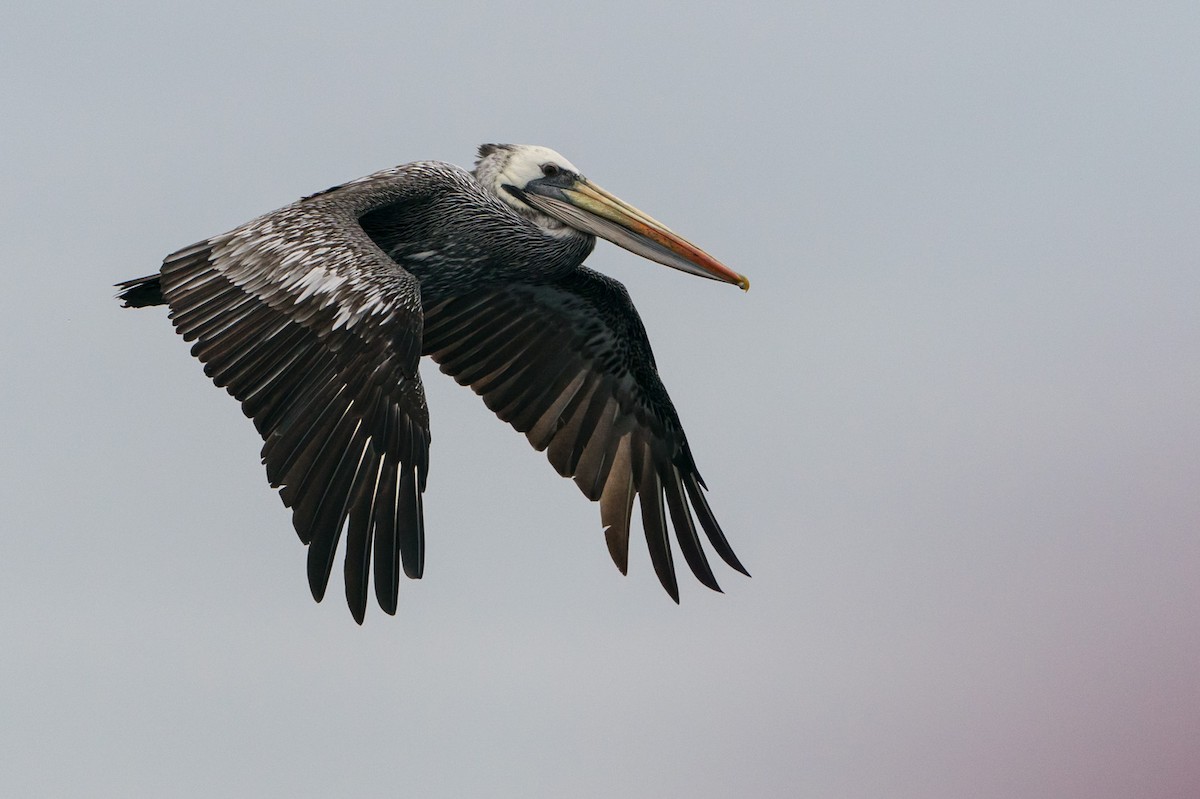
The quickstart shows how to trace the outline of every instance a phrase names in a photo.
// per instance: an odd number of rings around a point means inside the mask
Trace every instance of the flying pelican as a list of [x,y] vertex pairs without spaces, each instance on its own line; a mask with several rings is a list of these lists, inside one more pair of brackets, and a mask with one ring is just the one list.
[[641,256],[686,272],[748,288],[749,281],[653,219],[598,187],[555,151],[540,146],[483,144],[473,172],[433,160],[397,166],[323,191],[166,257],[158,274],[117,284],[126,308],[167,304],[172,322],[215,383],[237,398],[265,441],[261,454],[271,486],[279,489],[300,539],[308,546],[307,571],[313,597],[323,599],[343,527],[346,533],[344,579],[347,602],[357,623],[364,621],[372,559],[376,600],[388,614],[396,613],[400,571],[420,579],[425,555],[422,498],[428,469],[429,419],[417,361],[427,354],[458,382],[471,387],[497,416],[525,435],[563,477],[572,477],[588,500],[598,501],[608,549],[620,572],[627,573],[631,512],[637,498],[653,568],[672,600],[680,601],[665,516],[669,512],[681,553],[701,584],[720,591],[697,534],[696,520],[716,552],[731,567],[746,574],[712,513],[679,419],[657,372],[646,333],[623,285],[582,265],[599,236]]

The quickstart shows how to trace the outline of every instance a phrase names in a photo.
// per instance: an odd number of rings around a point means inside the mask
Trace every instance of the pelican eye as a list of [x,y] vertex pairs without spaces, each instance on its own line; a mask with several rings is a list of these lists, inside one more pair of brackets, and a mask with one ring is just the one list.
[[541,170],[544,176],[550,178],[558,176],[561,172],[561,170],[556,164],[550,163],[546,163],[541,166]]

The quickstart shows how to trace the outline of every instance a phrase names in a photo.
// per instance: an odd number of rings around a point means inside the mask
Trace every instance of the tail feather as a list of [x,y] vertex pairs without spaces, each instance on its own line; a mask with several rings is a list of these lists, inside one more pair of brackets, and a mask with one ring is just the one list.
[[159,273],[149,276],[123,281],[115,285],[120,289],[116,298],[122,301],[124,307],[139,308],[166,304],[163,297]]

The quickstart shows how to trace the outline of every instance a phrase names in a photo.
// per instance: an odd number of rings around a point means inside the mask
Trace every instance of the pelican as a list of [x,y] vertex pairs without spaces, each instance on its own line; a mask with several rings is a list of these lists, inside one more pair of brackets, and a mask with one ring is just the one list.
[[685,561],[702,585],[720,591],[696,530],[730,567],[747,575],[712,512],[678,415],[658,374],[645,329],[623,285],[582,265],[599,236],[643,257],[685,272],[749,288],[748,280],[655,220],[589,181],[563,155],[539,145],[481,145],[473,172],[432,160],[401,165],[325,190],[169,255],[157,274],[116,284],[126,308],[167,304],[172,323],[215,384],[236,398],[265,441],[261,453],[270,485],[278,489],[307,552],[308,581],[316,602],[324,597],[340,537],[345,529],[344,584],[348,607],[359,625],[364,620],[372,562],[376,602],[389,615],[397,611],[400,571],[417,580],[424,570],[425,546],[422,501],[429,466],[430,424],[417,361],[426,354],[460,384],[470,386],[499,418],[516,429],[591,501],[598,502],[608,551],[621,573],[627,573],[631,514],[637,500],[653,569],[672,600],[680,601],[666,515]]

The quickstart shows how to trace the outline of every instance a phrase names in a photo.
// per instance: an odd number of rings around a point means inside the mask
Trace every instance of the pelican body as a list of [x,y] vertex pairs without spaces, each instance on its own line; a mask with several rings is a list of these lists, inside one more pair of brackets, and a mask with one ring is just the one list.
[[563,477],[572,477],[587,499],[599,502],[608,551],[622,574],[627,571],[632,506],[637,500],[653,567],[670,597],[680,600],[666,521],[669,513],[679,548],[700,583],[719,591],[696,530],[733,569],[747,573],[731,549],[704,496],[705,489],[673,405],[658,375],[645,330],[622,284],[582,266],[599,236],[671,268],[749,288],[747,280],[651,218],[594,185],[562,156],[546,147],[484,144],[473,172],[430,160],[402,165],[326,190],[167,256],[158,274],[117,284],[126,307],[167,304],[172,322],[215,383],[237,398],[263,438],[262,460],[308,550],[308,579],[315,600],[323,599],[343,529],[346,535],[344,578],[347,603],[358,624],[365,616],[372,565],[376,600],[389,615],[397,609],[400,574],[421,578],[425,554],[422,502],[429,462],[430,427],[417,361],[427,354],[460,384],[470,386],[497,416],[525,435]]

